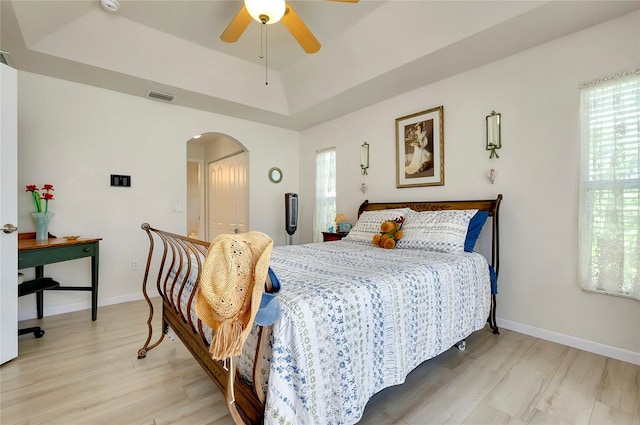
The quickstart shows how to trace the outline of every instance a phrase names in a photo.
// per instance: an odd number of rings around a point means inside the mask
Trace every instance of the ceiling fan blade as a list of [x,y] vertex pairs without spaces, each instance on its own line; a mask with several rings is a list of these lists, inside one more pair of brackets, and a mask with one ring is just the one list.
[[248,12],[244,4],[242,7],[234,17],[223,32],[220,37],[221,40],[228,43],[236,42],[251,22],[252,18]]
[[282,20],[283,23],[305,51],[310,54],[315,53],[319,50],[321,46],[319,42],[290,5],[286,2],[286,10]]

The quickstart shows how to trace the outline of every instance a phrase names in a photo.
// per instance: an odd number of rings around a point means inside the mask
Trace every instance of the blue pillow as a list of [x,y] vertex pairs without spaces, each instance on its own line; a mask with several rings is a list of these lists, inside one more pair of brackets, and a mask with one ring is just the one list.
[[473,250],[482,228],[486,221],[488,217],[488,211],[479,210],[470,220],[466,237],[464,244],[464,252],[473,252]]

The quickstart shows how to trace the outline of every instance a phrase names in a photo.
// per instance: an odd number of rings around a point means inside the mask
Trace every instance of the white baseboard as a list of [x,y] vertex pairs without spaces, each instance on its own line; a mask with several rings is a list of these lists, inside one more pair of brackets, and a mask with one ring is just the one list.
[[[91,302],[82,302],[84,303],[69,304],[51,307],[47,307],[45,302],[44,317],[84,310],[91,310]],[[144,298],[143,293],[137,293],[124,296],[109,298],[100,300],[98,304],[99,307],[123,303],[127,302],[140,300]],[[20,321],[29,319],[33,319],[37,317],[37,309],[31,309],[33,310],[20,311],[18,315],[18,320]],[[149,297],[154,297],[158,296],[157,291],[151,292],[147,292]]]
[[612,358],[634,364],[640,365],[640,353],[586,340],[568,335],[555,332],[503,319],[497,318],[497,326],[510,330],[545,340],[557,343],[582,350]]

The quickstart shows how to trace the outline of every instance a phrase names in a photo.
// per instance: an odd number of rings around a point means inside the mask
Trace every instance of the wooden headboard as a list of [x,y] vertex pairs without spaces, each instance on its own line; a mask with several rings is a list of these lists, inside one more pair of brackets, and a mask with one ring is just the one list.
[[503,197],[500,193],[496,199],[484,200],[466,200],[444,201],[426,201],[404,202],[391,202],[371,203],[366,199],[360,206],[358,212],[358,217],[365,211],[371,211],[388,209],[393,208],[410,208],[415,211],[461,210],[468,209],[475,209],[487,211],[492,219],[492,253],[491,264],[494,268],[497,276],[499,269],[499,220],[499,207]]
[[496,199],[486,200],[470,200],[448,201],[426,201],[404,202],[396,202],[370,203],[367,199],[359,206],[358,217],[364,211],[380,210],[394,208],[410,208],[416,211],[426,211],[449,210],[453,209],[457,210],[472,209],[484,210],[489,211],[489,216],[493,216],[497,217],[500,203],[503,197],[500,193]]
[[[358,212],[358,217],[365,211],[371,211],[388,209],[393,208],[410,208],[416,211],[460,210],[469,209],[476,209],[484,211],[488,211],[488,214],[492,221],[491,258],[491,265],[495,271],[496,276],[498,276],[499,270],[499,207],[503,197],[502,194],[498,194],[496,199],[484,200],[466,200],[444,201],[426,201],[404,202],[391,202],[371,203],[366,199],[360,206]],[[495,320],[495,294],[492,295],[492,313],[490,323],[494,333],[499,333]]]

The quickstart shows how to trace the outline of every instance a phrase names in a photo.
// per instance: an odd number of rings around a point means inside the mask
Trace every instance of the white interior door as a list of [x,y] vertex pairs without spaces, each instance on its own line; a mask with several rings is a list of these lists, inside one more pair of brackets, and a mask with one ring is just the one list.
[[217,236],[224,233],[240,233],[248,231],[248,191],[246,166],[247,162],[247,154],[243,152],[208,164],[208,214],[209,218],[208,235],[210,241]]
[[18,353],[17,318],[18,301],[17,280],[17,231],[10,230],[17,225],[17,70],[0,63],[0,229],[0,290],[0,365],[16,357]]

